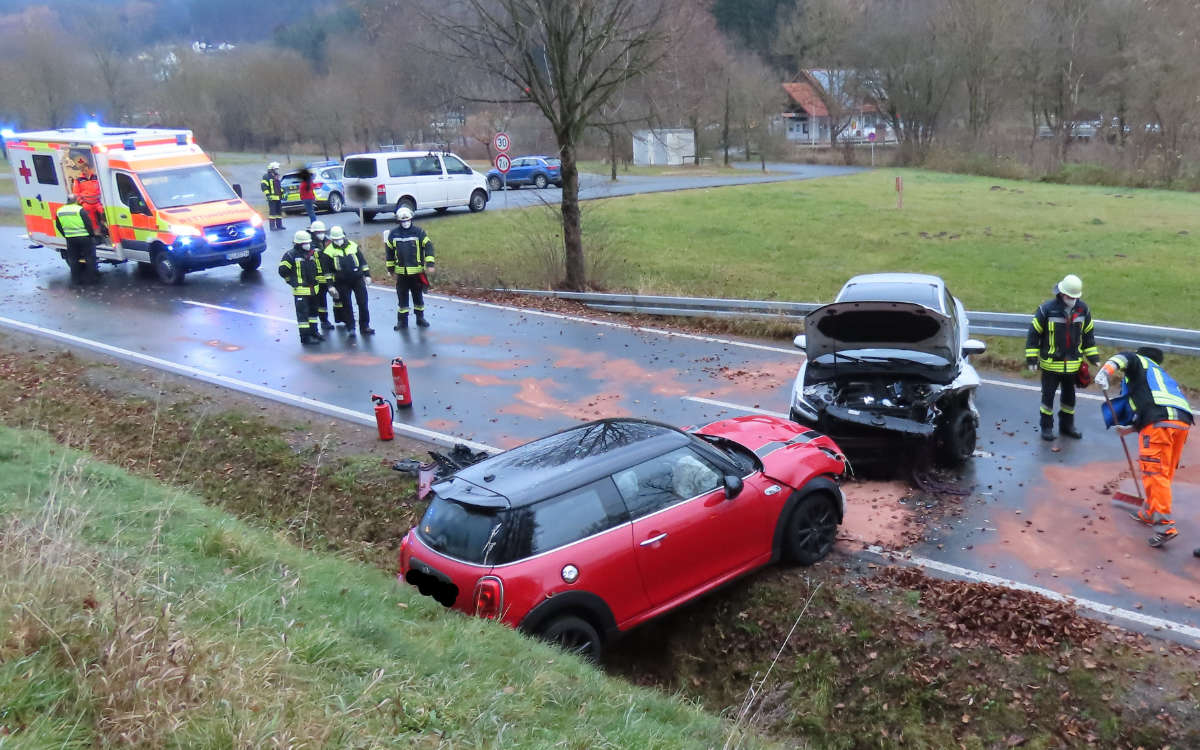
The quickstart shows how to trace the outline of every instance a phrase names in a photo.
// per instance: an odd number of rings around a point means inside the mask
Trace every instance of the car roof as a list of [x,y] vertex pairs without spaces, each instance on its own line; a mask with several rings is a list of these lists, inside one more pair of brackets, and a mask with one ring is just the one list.
[[447,155],[458,156],[450,152],[419,150],[411,151],[398,151],[376,152],[353,154],[347,156],[346,161],[357,158],[367,158],[371,159],[397,157],[421,157],[433,155]]
[[[642,419],[614,418],[594,421],[560,431],[484,460],[459,471],[453,477],[505,497],[512,507],[524,506],[586,484],[688,444],[693,439],[674,427]],[[449,498],[470,503],[472,498],[462,496],[447,485],[437,490]]]
[[946,314],[951,312],[944,309],[945,281],[936,275],[913,273],[875,273],[855,276],[847,281],[837,295],[834,302],[863,301],[912,302]]

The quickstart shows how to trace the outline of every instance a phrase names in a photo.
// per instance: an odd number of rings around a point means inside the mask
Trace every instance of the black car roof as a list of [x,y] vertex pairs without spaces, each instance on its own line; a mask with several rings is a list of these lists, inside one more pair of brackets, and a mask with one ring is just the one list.
[[433,489],[444,497],[466,503],[492,506],[494,504],[458,482],[466,482],[506,498],[511,507],[524,506],[588,483],[690,443],[692,437],[667,425],[639,419],[604,419],[569,428],[502,453],[459,471],[451,481],[440,483]]

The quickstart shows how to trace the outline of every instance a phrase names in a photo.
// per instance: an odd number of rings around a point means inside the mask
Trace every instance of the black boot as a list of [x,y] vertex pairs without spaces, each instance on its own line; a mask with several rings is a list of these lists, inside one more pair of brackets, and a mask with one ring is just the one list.
[[426,320],[423,312],[419,310],[416,314],[416,323],[418,327],[422,328],[426,328],[430,327],[430,323]]
[[408,328],[408,315],[404,313],[399,313],[397,316],[397,323],[393,330],[397,331]]
[[1042,440],[1051,441],[1055,439],[1053,416],[1048,414],[1041,414],[1040,426]]
[[367,336],[374,335],[375,331],[374,329],[365,324],[360,327],[360,331],[362,335]]
[[1061,435],[1077,439],[1082,439],[1082,433],[1076,429],[1074,421],[1074,414],[1070,414],[1060,411],[1059,414],[1059,430]]

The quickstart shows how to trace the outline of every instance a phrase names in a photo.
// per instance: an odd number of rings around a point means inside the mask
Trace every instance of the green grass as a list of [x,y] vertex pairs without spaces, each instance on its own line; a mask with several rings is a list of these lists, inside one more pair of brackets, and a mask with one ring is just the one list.
[[[593,280],[609,290],[827,302],[853,274],[878,271],[918,271],[942,275],[970,309],[1031,313],[1067,272],[1083,277],[1085,297],[1099,318],[1200,328],[1200,290],[1190,273],[1200,228],[1200,195],[1179,192],[1042,184],[911,170],[885,170],[820,180],[631,196],[583,203],[586,250],[602,270]],[[550,244],[557,240],[554,212],[538,208],[520,211],[491,211],[429,225],[445,280],[479,284],[544,285],[548,265],[542,249],[530,249],[528,237],[537,235]],[[904,176],[905,206],[897,210],[894,177]]]
[[0,735],[21,747],[89,747],[129,744],[149,747],[222,748],[234,746],[375,747],[714,747],[724,742],[723,723],[682,701],[623,683],[500,625],[449,613],[379,569],[297,549],[276,535],[251,528],[187,495],[138,478],[55,444],[45,433],[0,428]]

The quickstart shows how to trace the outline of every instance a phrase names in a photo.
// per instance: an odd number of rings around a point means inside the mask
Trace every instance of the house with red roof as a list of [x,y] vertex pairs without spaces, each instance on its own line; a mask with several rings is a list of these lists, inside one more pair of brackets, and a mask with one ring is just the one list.
[[831,146],[836,132],[836,141],[843,143],[865,143],[873,140],[878,143],[896,143],[896,137],[876,103],[854,93],[849,72],[813,69],[801,71],[796,80],[781,84],[789,99],[789,108],[782,114],[787,140],[792,143],[815,146]]

